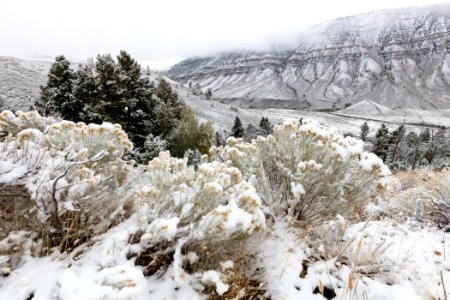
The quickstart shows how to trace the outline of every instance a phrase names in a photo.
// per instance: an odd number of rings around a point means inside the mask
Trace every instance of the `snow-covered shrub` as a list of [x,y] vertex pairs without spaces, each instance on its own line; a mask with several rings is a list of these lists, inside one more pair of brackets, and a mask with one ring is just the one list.
[[425,170],[412,172],[406,176],[401,176],[399,179],[400,190],[392,195],[391,200],[393,206],[405,213],[409,213],[409,215],[419,221],[434,223],[440,227],[445,227],[450,225],[450,170],[447,169],[442,171],[429,171]]
[[[123,204],[123,200],[127,189],[127,177],[131,169],[121,158],[125,152],[131,149],[132,145],[119,125],[114,125],[107,123],[100,125],[93,124],[75,123],[67,121],[55,122],[50,119],[41,117],[35,113],[17,113],[15,117],[11,112],[6,111],[1,114],[7,116],[8,122],[0,123],[0,131],[5,131],[9,134],[0,145],[2,152],[0,156],[0,164],[5,165],[13,165],[15,170],[22,170],[21,175],[35,203],[42,230],[47,230],[52,240],[56,235],[56,240],[48,243],[50,245],[58,244],[62,247],[67,247],[74,240],[80,238],[79,234],[88,235],[92,232],[97,232],[109,225]],[[26,124],[22,120],[30,120],[30,114],[34,121]],[[23,128],[29,124],[32,128]],[[9,124],[18,125],[13,128]],[[19,126],[22,130],[18,131]]]
[[[211,268],[217,269],[226,249],[231,256],[235,250],[234,245],[243,244],[247,236],[259,229],[265,228],[265,218],[261,208],[261,201],[253,186],[244,180],[241,173],[238,169],[219,162],[205,163],[199,165],[197,172],[193,166],[187,166],[187,158],[181,159],[171,157],[169,152],[161,152],[158,157],[149,162],[147,169],[148,184],[143,186],[134,196],[137,205],[138,217],[144,233],[141,238],[141,246],[145,249],[152,249],[154,257],[169,253],[174,253],[174,267],[175,277],[187,276],[183,270],[183,264],[190,260],[195,264],[194,271],[205,271]],[[181,256],[181,249],[185,252],[192,252],[186,256]],[[214,253],[220,253],[219,257],[214,257]]]
[[37,129],[42,132],[52,121],[50,118],[45,118],[40,116],[37,112],[33,111],[29,112],[23,112],[19,111],[14,114],[14,113],[8,110],[0,112],[0,135],[6,135],[10,134],[14,136],[24,129],[30,129],[32,128]]
[[310,230],[304,240],[309,247],[307,253],[311,260],[320,260],[324,259],[333,263],[340,269],[343,265],[350,266],[355,273],[361,273],[367,275],[372,275],[382,273],[388,271],[388,267],[383,265],[383,256],[386,251],[391,245],[372,232],[366,232],[364,226],[360,226],[360,228],[349,230],[350,222],[338,215],[336,219],[328,221]]
[[159,155],[159,152],[164,151],[167,149],[168,145],[167,141],[158,136],[155,137],[153,134],[149,134],[146,138],[142,155],[142,159],[141,160],[146,163]]
[[288,215],[298,220],[318,220],[333,217],[337,214],[347,215],[360,205],[366,203],[378,189],[383,189],[386,185],[390,171],[377,156],[371,153],[363,152],[363,142],[351,137],[343,137],[333,129],[329,129],[311,120],[303,120],[302,124],[296,121],[286,122],[284,124],[275,126],[273,134],[266,137],[259,137],[251,143],[244,143],[241,139],[229,138],[225,147],[211,148],[210,153],[212,159],[222,161],[241,170],[247,180],[255,184],[257,192],[261,195],[264,204],[277,215]]

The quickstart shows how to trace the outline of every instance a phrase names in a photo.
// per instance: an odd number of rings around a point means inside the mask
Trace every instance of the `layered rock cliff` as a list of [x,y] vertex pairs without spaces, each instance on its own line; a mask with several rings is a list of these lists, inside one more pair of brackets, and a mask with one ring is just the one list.
[[210,88],[215,98],[243,107],[309,108],[314,109],[336,109],[344,107],[348,103],[356,103],[362,100],[370,100],[392,108],[404,107],[429,109],[450,108],[450,3],[430,7],[412,8],[374,12],[366,14],[336,19],[307,29],[299,35],[297,46],[281,51],[238,51],[219,54],[215,56],[187,59],[172,67],[166,74],[170,78],[194,87],[198,86],[204,91]]

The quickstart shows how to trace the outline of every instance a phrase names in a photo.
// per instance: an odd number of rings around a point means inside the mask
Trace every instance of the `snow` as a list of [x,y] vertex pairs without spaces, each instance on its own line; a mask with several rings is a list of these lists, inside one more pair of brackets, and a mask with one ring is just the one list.
[[228,289],[229,287],[228,285],[223,283],[220,278],[220,274],[218,272],[214,271],[207,271],[203,273],[202,280],[203,283],[208,283],[210,282],[215,284],[216,286],[216,291],[219,295],[223,295]]
[[339,112],[339,113],[351,115],[365,115],[363,114],[372,115],[386,115],[392,113],[392,110],[380,104],[368,100],[364,100],[362,101],[357,103],[340,111]]
[[[177,216],[173,218],[169,219],[157,219],[152,222],[148,227],[147,231],[151,234],[153,239],[160,239],[158,238],[164,239],[168,241],[172,241],[174,238],[177,232],[177,226],[180,220]],[[147,238],[144,235],[143,239]]]
[[28,171],[28,170],[27,166],[16,164],[11,161],[0,161],[0,183],[6,183],[13,182],[25,175]]

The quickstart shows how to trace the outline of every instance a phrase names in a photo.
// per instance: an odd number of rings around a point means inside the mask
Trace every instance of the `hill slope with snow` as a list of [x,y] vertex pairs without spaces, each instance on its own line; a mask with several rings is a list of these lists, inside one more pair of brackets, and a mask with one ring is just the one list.
[[392,108],[414,108],[433,109],[450,107],[450,7],[450,3],[435,6],[381,11],[333,20],[310,28],[301,33],[296,47],[282,51],[238,51],[218,54],[214,56],[187,59],[174,66],[166,73],[168,77],[191,86],[199,85],[204,91],[210,88],[214,96],[224,102],[247,108],[293,108],[334,109],[343,108],[346,103],[354,104],[364,99],[370,100]]

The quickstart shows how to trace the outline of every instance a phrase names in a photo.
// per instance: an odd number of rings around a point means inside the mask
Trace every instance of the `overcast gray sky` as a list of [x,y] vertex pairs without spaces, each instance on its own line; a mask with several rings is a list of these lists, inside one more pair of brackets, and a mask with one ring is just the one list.
[[53,56],[63,54],[70,58],[81,59],[94,56],[98,53],[106,53],[117,54],[120,49],[125,49],[142,62],[148,62],[153,67],[164,67],[179,59],[196,55],[203,55],[223,50],[260,48],[272,43],[291,40],[304,27],[326,21],[333,18],[382,9],[433,4],[446,1],[422,0],[273,0],[225,0],[221,1],[209,0],[127,0],[0,0],[0,55],[27,57]]

